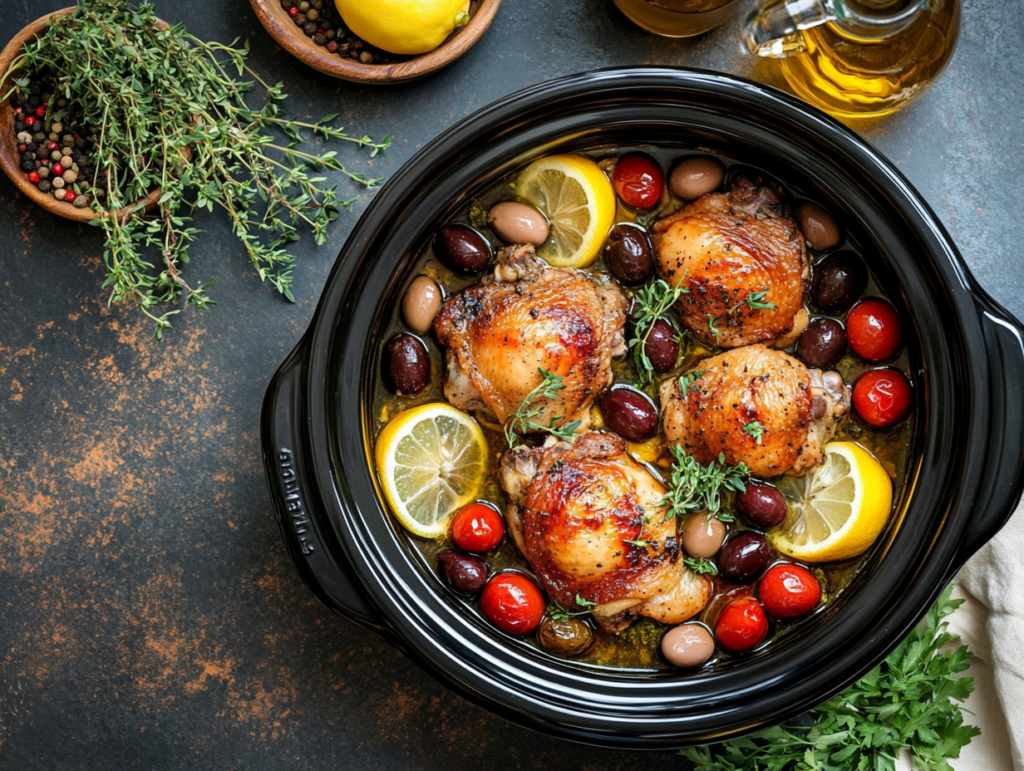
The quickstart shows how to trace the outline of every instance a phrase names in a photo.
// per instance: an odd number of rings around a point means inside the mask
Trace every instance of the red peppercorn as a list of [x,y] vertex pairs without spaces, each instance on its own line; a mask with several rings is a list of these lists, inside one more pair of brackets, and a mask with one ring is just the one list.
[[25,122],[26,126],[33,126],[36,122],[35,116],[30,115],[25,118],[24,122]]
[[536,583],[522,573],[515,572],[499,573],[486,584],[481,595],[480,602],[483,613],[500,630],[512,634],[526,635],[538,626],[545,611],[546,604],[539,588]]
[[40,158],[39,163],[44,166],[48,166],[50,160],[46,159],[41,159]]
[[14,110],[15,115],[21,115],[23,111],[22,107],[18,105]]
[[25,144],[19,144],[18,147],[19,152],[26,152],[27,150],[27,145]]
[[45,112],[46,108],[42,104],[37,108],[35,113],[37,117],[42,118],[45,116]]
[[853,405],[859,416],[870,425],[877,427],[887,427],[904,419],[910,413],[912,398],[912,389],[905,375],[897,370],[888,368],[866,372],[856,383],[853,390]]
[[479,502],[473,502],[461,509],[451,521],[451,538],[455,545],[464,550],[472,552],[487,552],[499,545],[504,535],[504,527],[501,515],[491,507]]
[[715,627],[715,635],[719,643],[728,650],[735,652],[745,651],[756,646],[764,640],[768,631],[767,618],[759,602],[751,597],[734,600],[723,610]]
[[38,184],[40,180],[40,177],[37,171],[31,171],[28,176],[29,180],[34,184]]
[[636,208],[648,208],[654,206],[660,200],[664,186],[664,175],[660,166],[651,158],[645,155],[632,154],[623,156],[616,164],[613,174],[613,184],[616,192],[627,205]]
[[52,169],[53,173],[59,176],[63,174],[64,170],[63,165],[58,162],[53,165]]
[[299,8],[296,6],[294,6],[288,10],[289,16],[294,19],[299,13]]
[[51,151],[56,150],[57,150],[59,146],[57,142],[55,141],[51,141],[47,143],[47,149]]
[[66,188],[65,201],[69,202],[73,202],[77,196],[73,190]]
[[769,569],[761,581],[759,589],[759,597],[765,609],[775,618],[795,618],[806,614],[818,606],[821,598],[821,587],[817,579],[809,570],[794,564],[778,564]]
[[880,361],[891,357],[900,347],[902,337],[899,317],[892,305],[882,300],[868,299],[858,304],[850,311],[847,321],[847,335],[850,348],[858,355],[869,361]]
[[337,52],[339,45],[336,41],[332,40],[332,41],[328,42],[327,46],[326,46],[329,51],[333,53]]

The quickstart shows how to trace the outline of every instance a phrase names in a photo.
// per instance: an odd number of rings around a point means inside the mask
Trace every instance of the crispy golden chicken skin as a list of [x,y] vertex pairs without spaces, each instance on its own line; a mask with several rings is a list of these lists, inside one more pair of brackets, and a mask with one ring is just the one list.
[[654,226],[659,274],[674,287],[682,285],[687,291],[676,305],[683,323],[705,342],[731,348],[760,342],[785,347],[793,342],[809,321],[801,302],[810,270],[803,236],[785,203],[773,188],[738,176],[729,192],[707,194],[677,213],[658,221]]
[[684,566],[675,521],[664,520],[665,509],[659,506],[666,489],[647,471],[627,455],[624,440],[612,433],[590,432],[578,437],[573,444],[551,441],[547,447],[520,447],[504,454],[499,477],[511,500],[505,516],[516,544],[530,564],[549,596],[567,608],[576,608],[576,597],[598,604],[593,610],[594,618],[605,631],[619,632],[641,614],[671,624],[681,623],[702,610],[709,598],[711,586],[707,577],[694,575]]
[[796,359],[782,352],[759,345],[751,345],[723,353],[700,362],[695,371],[682,378],[674,378],[661,385],[661,400],[664,431],[669,442],[680,445],[701,464],[708,464],[723,452],[727,464],[745,463],[755,476],[770,477],[786,473],[801,476],[822,461],[823,446],[833,435],[838,418],[848,411],[850,402],[849,390],[838,373],[809,369]]
[[536,398],[530,405],[543,411],[534,421],[546,426],[557,416],[556,426],[578,418],[586,426],[589,408],[596,394],[612,381],[611,358],[625,353],[624,330],[626,300],[611,281],[572,268],[553,268],[535,255],[532,246],[512,246],[501,252],[494,274],[445,302],[433,325],[440,343],[448,347],[445,394],[451,404],[465,410],[488,408],[503,424],[543,380],[539,368],[563,378],[559,399]]

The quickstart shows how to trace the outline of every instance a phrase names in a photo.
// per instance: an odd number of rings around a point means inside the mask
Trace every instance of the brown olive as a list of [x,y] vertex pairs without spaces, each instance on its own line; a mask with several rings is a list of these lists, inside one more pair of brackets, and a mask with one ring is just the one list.
[[689,517],[683,528],[681,538],[683,547],[687,554],[697,559],[708,559],[717,554],[720,550],[726,534],[726,527],[719,519],[707,516],[705,512],[697,512]]
[[427,276],[420,275],[410,285],[404,297],[402,310],[405,321],[412,330],[419,334],[424,334],[429,331],[440,308],[442,298],[441,291],[436,282]]
[[839,252],[828,256],[813,267],[811,294],[814,303],[823,310],[829,313],[842,313],[849,309],[863,292],[867,284],[867,269],[859,256],[849,252]]
[[709,630],[701,624],[695,623],[686,623],[675,627],[669,630],[662,639],[661,648],[663,655],[670,664],[683,668],[690,668],[698,666],[704,663],[714,654],[715,644],[713,636]]
[[724,169],[721,163],[713,158],[705,156],[686,158],[674,168],[670,178],[670,187],[673,193],[680,198],[687,200],[694,200],[706,194],[719,189],[724,178]]
[[490,209],[487,220],[497,235],[510,244],[528,244],[539,247],[548,239],[549,226],[543,215],[533,207],[516,201],[506,201],[497,204]]
[[821,250],[830,248],[839,243],[841,236],[840,229],[834,219],[824,208],[813,202],[806,201],[797,205],[797,214],[801,230],[808,244],[812,249]]
[[656,407],[649,397],[638,390],[627,386],[617,386],[605,392],[601,400],[601,411],[605,421],[610,429],[631,442],[644,442],[654,437],[658,427],[658,415]]
[[593,642],[593,631],[587,623],[578,618],[556,619],[550,616],[545,616],[540,625],[537,632],[538,641],[547,650],[560,655],[569,656],[579,655],[587,650]]
[[785,521],[788,509],[787,503],[781,492],[771,485],[752,482],[748,482],[744,491],[738,494],[735,501],[737,510],[746,522],[755,527],[767,531],[779,526]]
[[816,318],[807,326],[797,342],[797,356],[806,366],[825,369],[834,365],[845,352],[847,345],[847,339],[845,330],[840,322],[829,318]]
[[440,574],[451,586],[455,590],[464,594],[474,594],[481,590],[486,582],[488,573],[485,563],[479,558],[452,550],[442,550],[437,557],[437,567]]
[[486,239],[479,232],[466,225],[455,224],[442,227],[435,236],[434,249],[440,260],[452,270],[462,275],[470,276],[482,273],[487,267],[491,258],[491,248]]
[[680,348],[676,330],[665,319],[658,319],[653,324],[644,348],[646,354],[650,360],[655,371],[659,373],[664,373],[674,368],[678,359]]
[[609,270],[619,283],[628,286],[634,286],[645,282],[653,272],[654,262],[650,241],[645,231],[640,226],[624,223],[615,227],[610,233],[605,252],[605,259]]
[[750,584],[768,568],[772,560],[772,552],[765,535],[751,531],[742,531],[732,536],[722,548],[718,556],[718,565],[719,575],[728,582],[739,584]]
[[384,349],[383,364],[385,377],[400,395],[416,395],[424,390],[428,382],[430,370],[430,360],[426,346],[420,339],[410,334],[402,333],[393,339]]

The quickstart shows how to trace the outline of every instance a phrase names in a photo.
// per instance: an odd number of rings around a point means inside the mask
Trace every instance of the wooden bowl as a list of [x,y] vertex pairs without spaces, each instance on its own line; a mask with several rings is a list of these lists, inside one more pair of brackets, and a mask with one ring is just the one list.
[[301,31],[277,0],[249,0],[264,27],[283,48],[306,64],[323,73],[340,79],[369,84],[384,84],[405,82],[428,75],[446,66],[469,50],[488,29],[502,0],[474,0],[471,6],[471,19],[465,26],[452,33],[441,46],[425,54],[404,61],[387,64],[365,64],[349,58],[344,58],[317,45]]
[[[114,212],[94,211],[89,208],[79,208],[41,192],[35,185],[28,180],[27,175],[20,167],[20,155],[14,129],[15,119],[14,112],[9,100],[4,100],[0,107],[0,166],[21,192],[44,209],[68,219],[80,222],[110,216],[124,217],[133,206]],[[33,41],[47,26],[53,17],[68,15],[74,11],[75,7],[69,7],[41,17],[24,28],[10,41],[0,54],[0,78],[5,73],[24,45]],[[161,189],[156,189],[143,200],[148,211],[161,196]],[[10,87],[0,82],[0,96]],[[161,21],[161,25],[166,28],[166,23]]]

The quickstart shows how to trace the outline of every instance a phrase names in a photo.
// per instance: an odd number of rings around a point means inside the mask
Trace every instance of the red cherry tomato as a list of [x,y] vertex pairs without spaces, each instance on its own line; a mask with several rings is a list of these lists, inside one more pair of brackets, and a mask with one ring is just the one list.
[[728,650],[738,652],[750,649],[763,641],[768,633],[768,621],[763,609],[758,600],[749,597],[732,601],[722,612],[715,627],[715,635],[719,643]]
[[537,584],[525,575],[515,572],[499,573],[486,584],[481,595],[481,608],[486,617],[499,629],[510,634],[524,635],[534,630],[540,622],[544,614],[546,605],[544,598]]
[[648,156],[636,154],[621,157],[613,170],[613,185],[618,196],[629,206],[636,208],[650,208],[660,201],[664,186],[664,175],[660,166]]
[[821,598],[821,587],[815,576],[808,570],[798,565],[790,564],[778,564],[769,569],[760,582],[759,594],[762,605],[775,618],[793,618],[807,614],[817,606]]
[[870,299],[857,304],[850,312],[846,323],[849,346],[856,354],[869,361],[880,361],[891,357],[900,347],[902,337],[900,320],[894,308],[886,301]]
[[501,515],[490,507],[482,503],[475,502],[467,505],[454,516],[450,527],[451,538],[455,545],[464,550],[472,552],[486,552],[496,547],[502,541],[504,534],[504,527]]
[[910,412],[912,400],[912,390],[907,378],[897,370],[887,368],[867,372],[855,383],[852,400],[855,410],[864,421],[875,427],[886,427],[901,421]]

